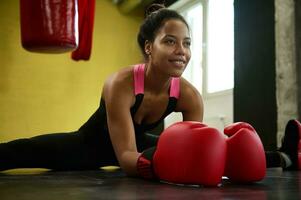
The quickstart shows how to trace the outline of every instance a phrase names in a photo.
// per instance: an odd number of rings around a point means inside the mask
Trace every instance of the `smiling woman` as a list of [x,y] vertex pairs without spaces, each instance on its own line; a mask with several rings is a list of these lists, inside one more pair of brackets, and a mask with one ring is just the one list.
[[[170,20],[165,23],[165,26],[158,31],[157,36],[153,42],[146,40],[145,43],[145,50],[149,56],[147,60],[150,60],[150,57],[152,57],[152,67],[157,68],[161,75],[164,75],[176,77],[181,76],[186,66],[190,59],[191,54],[190,49],[190,41],[189,32],[186,24],[180,21],[176,20]],[[164,68],[161,67],[164,66]]]
[[[175,11],[156,5],[155,9],[146,18],[140,28],[137,39],[141,50],[145,58],[145,62],[125,68],[108,77],[103,88],[99,107],[86,123],[77,130],[71,133],[62,133],[43,135],[26,139],[22,139],[0,144],[0,170],[16,168],[47,168],[57,170],[82,170],[95,169],[109,165],[119,165],[125,173],[131,176],[137,176],[177,183],[186,183],[210,185],[218,185],[225,169],[226,157],[226,139],[218,130],[201,123],[203,119],[203,103],[201,95],[195,87],[182,77],[184,71],[190,59],[190,30],[184,18]],[[254,129],[246,123],[241,123],[240,125],[234,124],[228,130],[228,136],[242,135],[247,132],[251,139],[248,143],[237,139],[234,146],[236,148],[234,152],[240,152],[243,164],[246,158],[265,158],[263,152],[254,148],[254,142],[258,147],[262,144]],[[159,125],[170,112],[180,112],[183,117],[183,122],[179,122],[164,130],[157,141],[150,141],[145,133]],[[252,153],[243,155],[240,150],[241,143],[248,149],[256,149]],[[290,151],[284,147],[283,152],[297,154],[296,148]],[[252,169],[258,171],[250,165],[242,169],[248,172]],[[264,167],[261,171],[265,170],[265,162],[261,161],[259,165]],[[278,159],[280,160],[280,154],[276,153]],[[299,142],[299,137],[293,141]],[[232,156],[236,162],[237,156]],[[250,178],[244,180],[259,180]],[[295,122],[293,126],[299,125]],[[253,164],[257,166],[256,160]]]
[[151,11],[141,25],[137,38],[140,48],[145,59],[144,63],[134,65],[123,69],[109,77],[104,84],[99,107],[86,123],[77,130],[71,133],[60,133],[37,136],[32,138],[15,140],[7,143],[0,144],[0,170],[16,168],[47,168],[57,170],[80,170],[95,169],[109,165],[119,165],[127,174],[144,176],[137,164],[145,159],[143,152],[155,145],[156,141],[150,142],[145,133],[160,124],[167,115],[174,111],[182,112],[184,120],[202,122],[203,110],[202,98],[196,89],[187,81],[181,77],[190,59],[190,33],[189,28],[184,18],[175,11],[164,8],[160,5],[155,5],[150,8]]

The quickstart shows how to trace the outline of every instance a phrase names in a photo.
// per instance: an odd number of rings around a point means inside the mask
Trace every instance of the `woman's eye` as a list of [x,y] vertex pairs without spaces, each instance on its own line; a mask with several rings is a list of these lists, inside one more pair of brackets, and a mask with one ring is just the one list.
[[175,41],[171,40],[166,40],[166,43],[170,45],[176,44],[175,43]]
[[191,46],[191,42],[189,41],[185,42],[184,41],[184,46],[189,47]]

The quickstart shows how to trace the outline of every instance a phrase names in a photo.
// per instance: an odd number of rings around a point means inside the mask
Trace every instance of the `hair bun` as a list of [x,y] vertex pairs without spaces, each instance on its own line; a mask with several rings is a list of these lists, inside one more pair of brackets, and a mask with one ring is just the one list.
[[146,17],[152,14],[153,13],[165,8],[164,4],[151,4],[150,6],[146,8],[145,15]]

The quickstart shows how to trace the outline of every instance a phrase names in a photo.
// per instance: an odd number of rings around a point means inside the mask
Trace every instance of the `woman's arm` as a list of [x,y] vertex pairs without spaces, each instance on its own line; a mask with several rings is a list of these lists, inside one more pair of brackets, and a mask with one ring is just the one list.
[[183,121],[197,121],[202,122],[203,120],[203,116],[204,110],[203,105],[203,101],[201,96],[197,89],[191,84],[183,78],[181,78],[181,86],[180,90],[181,92],[180,97],[177,104],[176,111],[181,112],[183,117]]
[[107,120],[110,136],[115,153],[119,162],[120,166],[127,175],[133,176],[137,175],[136,164],[138,158],[140,154],[137,150],[134,129],[130,112],[130,108],[133,103],[135,99],[134,98],[131,78],[130,75],[125,75],[120,73],[113,76],[107,80],[104,86],[103,94],[103,98],[105,99],[107,115]]

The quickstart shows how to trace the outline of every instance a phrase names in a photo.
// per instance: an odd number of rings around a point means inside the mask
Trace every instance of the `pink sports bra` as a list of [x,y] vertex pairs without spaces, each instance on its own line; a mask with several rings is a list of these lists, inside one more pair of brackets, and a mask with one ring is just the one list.
[[[144,80],[145,64],[136,64],[134,68],[134,83],[135,95],[142,94],[144,94]],[[178,78],[172,78],[170,88],[170,97],[174,97],[174,98],[178,99],[180,94],[180,79]]]
[[[180,94],[180,79],[178,78],[172,78],[169,93],[169,101],[166,109],[164,113],[158,121],[151,124],[137,124],[133,119],[133,122],[135,126],[135,130],[138,129],[141,131],[149,130],[155,127],[162,122],[164,118],[172,112],[173,112],[176,106],[178,98],[179,98]],[[136,99],[135,103],[131,108],[131,115],[134,120],[134,116],[137,111],[143,100],[144,94],[144,80],[145,64],[138,64],[134,66],[134,88]]]

